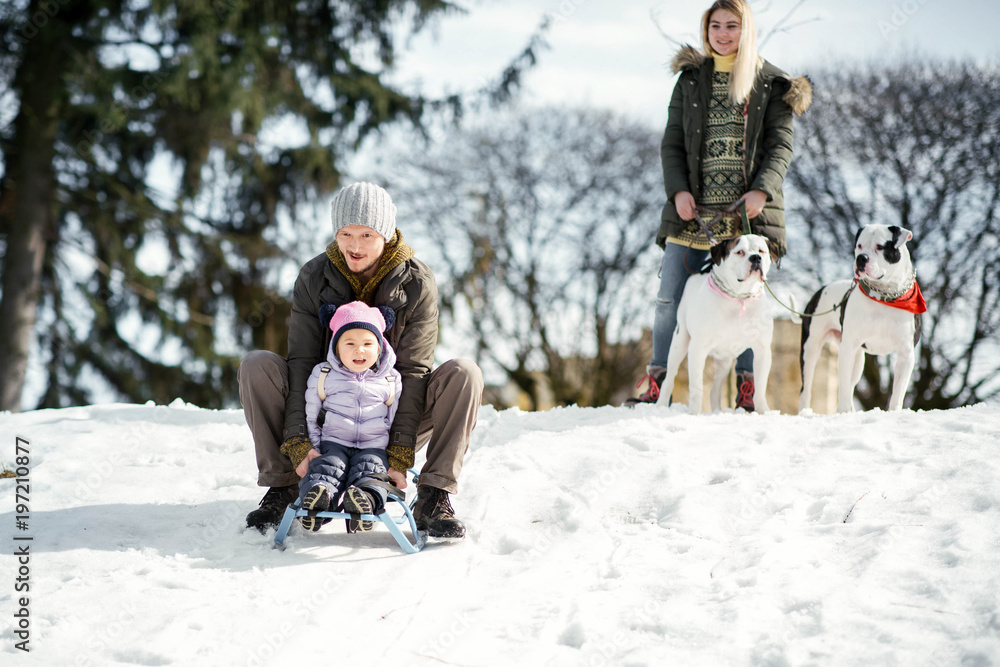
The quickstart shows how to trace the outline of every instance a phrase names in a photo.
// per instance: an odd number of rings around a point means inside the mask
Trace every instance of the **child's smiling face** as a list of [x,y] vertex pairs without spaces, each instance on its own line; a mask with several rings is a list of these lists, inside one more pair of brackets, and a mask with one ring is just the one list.
[[337,355],[343,365],[349,370],[355,372],[362,372],[372,367],[379,357],[379,347],[378,340],[372,332],[365,329],[349,329],[342,334],[337,343]]

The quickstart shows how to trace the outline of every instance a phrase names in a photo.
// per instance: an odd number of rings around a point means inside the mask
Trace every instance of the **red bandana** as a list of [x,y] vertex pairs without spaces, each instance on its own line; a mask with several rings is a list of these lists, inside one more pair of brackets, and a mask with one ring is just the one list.
[[921,314],[927,311],[927,306],[916,280],[911,289],[899,297],[891,301],[885,301],[869,294],[866,290],[865,286],[860,281],[856,280],[861,292],[866,296],[880,303],[916,314]]

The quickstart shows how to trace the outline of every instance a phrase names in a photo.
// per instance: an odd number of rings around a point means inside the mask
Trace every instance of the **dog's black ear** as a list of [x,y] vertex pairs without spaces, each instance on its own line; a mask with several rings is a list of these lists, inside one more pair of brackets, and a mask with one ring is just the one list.
[[892,239],[887,242],[883,245],[883,256],[889,263],[894,264],[898,263],[902,257],[899,248],[899,239],[903,230],[897,226],[891,226],[887,229],[892,233]]
[[721,242],[711,247],[710,254],[713,264],[720,265],[728,256],[732,248],[738,240],[738,238]]
[[854,240],[854,244],[852,247],[852,251],[857,246],[860,236],[863,231],[864,228],[860,228],[856,233],[855,239]]
[[899,248],[907,244],[912,238],[912,232],[904,228],[894,225],[887,228],[893,234],[892,245]]
[[720,265],[728,254],[728,246],[725,242],[714,245],[710,249],[710,254],[711,260],[714,265]]
[[776,244],[770,239],[765,237],[766,244],[769,252],[772,264],[778,264],[780,257]]

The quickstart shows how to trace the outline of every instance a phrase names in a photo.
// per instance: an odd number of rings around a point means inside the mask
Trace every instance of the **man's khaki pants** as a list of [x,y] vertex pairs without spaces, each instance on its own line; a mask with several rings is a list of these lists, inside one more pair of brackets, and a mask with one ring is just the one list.
[[[482,398],[483,382],[481,370],[473,361],[460,359],[447,361],[431,373],[427,387],[425,412],[417,433],[417,450],[427,446],[427,460],[420,473],[420,483],[442,489],[452,494],[457,493],[458,480]],[[288,392],[287,365],[285,358],[268,351],[252,351],[244,357],[238,371],[239,392],[246,419],[254,439],[258,471],[258,485],[270,487],[288,486],[300,482],[289,459],[280,450],[283,439],[285,401]]]

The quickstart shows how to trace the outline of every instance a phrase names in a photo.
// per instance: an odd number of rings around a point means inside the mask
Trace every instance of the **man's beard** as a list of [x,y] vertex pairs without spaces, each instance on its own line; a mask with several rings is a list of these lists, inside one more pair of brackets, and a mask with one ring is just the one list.
[[362,268],[358,270],[352,269],[352,272],[359,276],[363,277],[367,274],[371,273],[372,275],[378,265],[380,258],[376,258],[372,260]]

